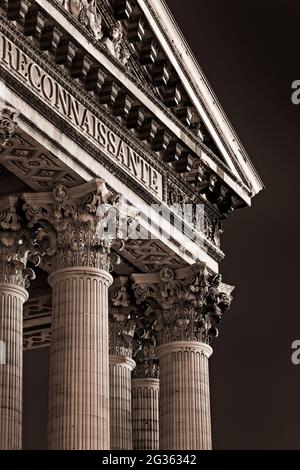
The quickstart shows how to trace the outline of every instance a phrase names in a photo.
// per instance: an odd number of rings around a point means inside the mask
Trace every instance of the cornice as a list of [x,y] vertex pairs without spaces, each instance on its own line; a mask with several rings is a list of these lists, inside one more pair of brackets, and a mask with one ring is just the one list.
[[[92,56],[99,62],[99,53],[105,57],[105,63],[109,62],[110,66],[118,70],[108,69],[111,73],[127,87],[130,85],[129,90],[134,94],[138,91],[143,92],[137,94],[140,101],[161,120],[164,125],[165,125],[194,152],[195,152],[204,164],[217,173],[222,172],[226,175],[226,179],[225,183],[230,187],[248,204],[250,204],[251,190],[209,149],[194,134],[181,123],[179,119],[174,116],[165,105],[141,83],[137,82],[135,77],[116,59],[110,55],[108,51],[74,18],[55,0],[47,0],[47,3],[53,7],[55,11],[48,9],[46,13],[59,23],[62,28],[70,34],[59,20],[61,15],[71,25],[76,29],[76,40],[74,36],[74,42],[80,43],[81,47],[85,48],[88,54]],[[45,11],[45,0],[35,0],[35,2]],[[203,159],[202,152],[206,154],[207,157],[214,165],[211,165]],[[90,43],[88,48],[83,45],[86,40]],[[212,167],[216,164],[216,170]],[[146,97],[149,102],[144,101]]]
[[[168,180],[176,185],[182,191],[195,202],[206,204],[200,194],[195,200],[195,194],[175,172],[171,167],[161,160],[158,162],[157,154],[153,151],[145,144],[137,139],[135,135],[126,128],[122,122],[107,112],[105,106],[99,104],[76,80],[72,80],[65,69],[54,62],[47,52],[41,52],[38,47],[2,16],[0,16],[0,30],[12,41],[25,53],[40,66],[54,79],[78,100],[84,107],[88,109],[104,123],[110,127],[116,135],[120,137],[134,150],[144,158],[151,166],[159,172],[164,174],[168,173]],[[12,89],[23,89],[18,94],[37,109],[43,116],[48,118],[51,114],[51,121],[63,130],[67,123],[66,118],[65,120],[50,107],[46,110],[40,103],[44,103],[32,93],[16,79],[14,79],[14,87],[11,86],[10,80],[11,74],[3,70],[3,78],[7,77],[6,83]],[[101,161],[105,160],[105,166],[110,170],[114,172],[119,170],[129,178],[133,180],[132,184],[139,188],[139,191],[144,191],[143,185],[140,185],[118,165],[103,153],[101,156]],[[67,133],[71,137],[76,134],[82,139],[82,134],[77,132],[74,126],[70,126],[72,130]],[[164,189],[163,200],[166,201],[166,181],[164,181]],[[87,149],[91,142],[87,139],[84,139],[85,143],[84,148]],[[152,199],[157,203],[160,199]],[[147,192],[146,195],[152,194]]]
[[[196,195],[194,190],[186,185],[186,184],[169,165],[160,160],[158,165],[158,158],[156,153],[148,148],[147,145],[137,139],[135,135],[126,128],[122,122],[107,112],[106,108],[98,103],[95,98],[88,93],[77,81],[72,79],[64,68],[56,64],[51,58],[47,52],[42,52],[31,40],[27,38],[16,28],[2,16],[0,16],[2,24],[0,22],[0,30],[11,40],[25,53],[41,67],[80,102],[113,130],[113,132],[124,140],[154,168],[160,172],[164,172],[168,174],[168,182],[175,184],[192,202],[209,206],[211,211],[217,216],[221,217],[221,214],[207,201],[199,194]],[[60,128],[64,128],[67,121],[63,119],[48,106],[49,110],[45,111],[44,106],[38,105],[42,102],[33,92],[28,96],[29,91],[26,87],[21,85],[16,78],[13,89],[23,89],[19,95],[35,106],[46,118],[50,113],[54,123]],[[110,159],[104,153],[100,158],[107,160],[107,165],[110,170],[118,169],[125,173],[126,177],[132,178]],[[71,126],[72,131],[68,133],[72,138],[75,133],[82,138],[82,134],[78,133],[75,128]],[[3,77],[11,78],[11,74],[3,70]],[[11,89],[10,80],[6,80],[7,84]],[[143,191],[143,186],[138,184],[139,189]],[[164,194],[164,200],[166,200],[166,194]],[[89,144],[89,140],[85,139]],[[154,198],[153,201],[158,202]]]
[[[204,100],[201,96],[195,84],[195,75],[187,66],[185,59],[186,56],[192,64],[201,82],[203,82],[213,102],[221,116],[228,130],[232,137],[232,142],[236,142],[242,159],[247,163],[252,173],[251,177],[255,180],[256,187],[253,193],[248,187],[248,193],[250,197],[258,193],[264,186],[262,181],[242,144],[209,84],[194,55],[178,26],[170,10],[166,4],[165,0],[136,0],[147,17],[146,8],[150,11],[152,16],[155,20],[156,25],[170,48],[177,62],[182,68],[186,70],[186,80],[208,116],[215,133],[219,138],[228,154],[235,163],[235,169],[245,183],[245,190],[250,181],[244,170],[241,170],[240,161],[224,136],[219,124],[216,123],[216,119]],[[177,42],[171,34],[170,30],[162,20],[163,16],[167,17],[181,43],[184,45],[184,54],[180,53],[177,47]],[[210,155],[215,162],[215,156],[210,153]],[[228,169],[222,162],[220,166],[224,166]]]

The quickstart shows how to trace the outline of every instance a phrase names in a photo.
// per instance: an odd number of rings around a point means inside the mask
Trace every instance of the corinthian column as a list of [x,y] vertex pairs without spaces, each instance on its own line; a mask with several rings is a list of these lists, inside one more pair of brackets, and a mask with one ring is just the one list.
[[20,450],[22,446],[22,404],[23,376],[23,305],[28,297],[26,289],[29,284],[29,279],[35,276],[31,269],[26,268],[27,261],[30,254],[29,244],[26,240],[25,232],[21,230],[20,219],[15,210],[16,198],[9,197],[1,200],[0,209],[0,336],[2,356],[0,362],[0,450]]
[[133,449],[138,450],[155,450],[159,449],[159,379],[147,377],[141,378],[134,377],[132,381],[132,414],[133,436]]
[[160,368],[160,416],[161,430],[160,449],[186,450],[195,449],[208,450],[212,448],[211,435],[211,424],[210,403],[208,359],[212,353],[212,349],[209,345],[195,341],[177,341],[162,345],[158,349]]
[[156,301],[159,307],[155,328],[159,344],[157,351],[159,361],[160,381],[159,411],[160,429],[160,449],[181,450],[211,450],[211,429],[209,383],[208,359],[212,353],[212,349],[209,345],[213,337],[219,335],[216,325],[221,319],[223,314],[229,307],[232,299],[230,295],[232,287],[222,283],[219,275],[209,276],[206,271],[205,265],[200,262],[193,266],[174,271],[166,267],[159,272],[152,275],[134,275],[136,296],[139,302]]
[[11,283],[7,283],[0,282],[0,336],[1,340],[5,346],[5,351],[4,364],[0,365],[0,450],[20,450],[22,447],[22,417],[23,363],[22,341],[23,319],[23,305],[28,297],[27,291],[22,286]]
[[111,305],[109,317],[110,339],[110,358],[109,362],[110,370],[110,428],[111,450],[132,450],[132,421],[131,417],[132,413],[131,390],[131,373],[135,366],[135,362],[132,358],[132,344],[136,321],[134,307],[130,300],[128,289],[128,278],[125,276],[121,276],[114,280],[111,296]]
[[111,423],[110,428],[111,450],[132,450],[132,432],[131,409],[131,371],[135,368],[135,363],[131,358],[117,355],[110,355],[110,417]]
[[136,362],[136,368],[133,373],[132,386],[132,413],[133,435],[133,448],[136,450],[155,450],[159,449],[159,390],[158,367],[158,360],[155,352],[156,344],[155,332],[154,328],[155,324],[155,313],[150,306],[143,309],[140,305],[139,312],[139,319],[135,337],[134,348],[134,358]]
[[108,289],[113,280],[109,273],[113,262],[118,260],[111,250],[113,244],[121,246],[116,240],[116,223],[119,217],[116,200],[107,190],[102,180],[95,180],[70,189],[58,185],[52,193],[24,194],[26,215],[36,230],[36,238],[45,253],[45,263],[48,258],[51,271],[49,282],[53,288],[52,332],[50,366],[49,415],[49,449],[110,449],[109,402],[108,296]]
[[52,335],[50,359],[49,422],[49,449],[109,449],[109,400],[108,335],[108,288],[112,281],[111,275],[105,270],[91,267],[72,267],[54,271],[49,277],[49,282],[53,289],[52,312]]

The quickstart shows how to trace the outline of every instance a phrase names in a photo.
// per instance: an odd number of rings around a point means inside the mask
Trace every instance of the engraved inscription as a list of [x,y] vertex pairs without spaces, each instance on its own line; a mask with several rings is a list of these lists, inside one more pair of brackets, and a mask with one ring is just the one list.
[[36,63],[24,53],[14,44],[4,36],[0,34],[0,64],[5,67],[8,71],[13,72],[29,88],[50,105],[64,117],[68,119],[74,126],[99,145],[102,150],[116,161],[149,190],[160,198],[162,198],[162,175],[148,163],[123,140],[96,116],[65,89]]

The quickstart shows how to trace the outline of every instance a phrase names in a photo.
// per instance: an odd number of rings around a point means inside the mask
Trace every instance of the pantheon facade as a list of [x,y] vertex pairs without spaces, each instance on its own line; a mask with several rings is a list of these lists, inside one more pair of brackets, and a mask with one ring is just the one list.
[[232,302],[234,287],[222,279],[219,266],[224,256],[220,243],[223,222],[233,211],[251,205],[251,200],[264,186],[163,0],[0,0],[0,373],[0,449],[22,449],[22,359],[24,350],[50,347],[48,439],[50,449],[163,449],[184,450],[211,449],[209,366],[213,340],[218,336],[219,324]]

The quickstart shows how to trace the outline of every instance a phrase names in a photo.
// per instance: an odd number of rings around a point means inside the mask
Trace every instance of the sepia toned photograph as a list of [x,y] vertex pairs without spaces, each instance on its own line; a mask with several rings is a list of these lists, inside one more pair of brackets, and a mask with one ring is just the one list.
[[[53,0],[0,0],[0,451],[31,451],[17,454],[33,460],[39,455],[49,455],[49,461],[92,463],[99,465],[198,465],[218,459],[227,450],[246,462],[249,450],[254,463],[275,459],[271,451],[300,450],[298,426],[300,418],[300,318],[298,306],[299,169],[300,73],[298,57],[300,6],[297,0]],[[13,453],[0,452],[0,459],[10,459]],[[287,451],[273,461],[290,458]],[[85,451],[59,454],[54,451]]]

